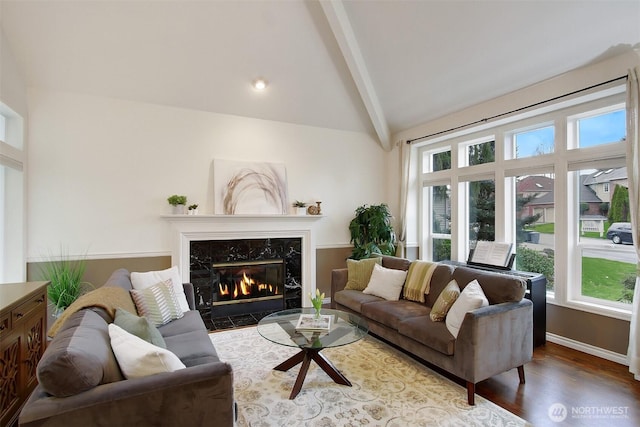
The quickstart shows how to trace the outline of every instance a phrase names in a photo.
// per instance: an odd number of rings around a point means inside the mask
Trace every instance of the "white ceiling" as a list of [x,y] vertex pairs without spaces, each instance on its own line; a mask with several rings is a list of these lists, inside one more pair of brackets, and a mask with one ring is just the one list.
[[[639,46],[640,42],[640,1],[332,1],[235,1],[203,0],[112,1],[0,0],[0,25],[29,86],[315,126],[370,133],[380,139],[383,146],[388,148],[388,135]],[[268,90],[259,94],[250,88],[250,81],[262,75],[270,82]]]

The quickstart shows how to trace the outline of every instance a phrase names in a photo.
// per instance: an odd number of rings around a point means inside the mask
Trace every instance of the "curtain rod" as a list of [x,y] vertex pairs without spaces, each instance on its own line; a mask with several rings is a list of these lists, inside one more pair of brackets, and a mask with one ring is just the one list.
[[487,122],[491,120],[515,113],[553,101],[586,91],[615,82],[619,80],[627,80],[627,74],[607,81],[596,84],[561,95],[541,101],[522,107],[492,116],[471,122],[445,130],[416,138],[407,140],[406,143],[410,144],[416,141],[421,140],[454,131],[470,126]]

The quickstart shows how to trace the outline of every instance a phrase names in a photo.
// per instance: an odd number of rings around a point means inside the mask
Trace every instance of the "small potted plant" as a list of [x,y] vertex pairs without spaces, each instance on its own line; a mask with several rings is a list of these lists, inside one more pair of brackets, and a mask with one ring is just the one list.
[[296,210],[296,214],[299,215],[306,215],[306,203],[301,201],[296,200],[293,204],[293,206]]
[[168,197],[167,201],[173,208],[173,214],[184,214],[184,209],[187,201],[187,197],[185,196],[177,195],[173,195],[169,197]]
[[191,215],[197,215],[198,213],[198,204],[192,204],[188,206],[188,214]]

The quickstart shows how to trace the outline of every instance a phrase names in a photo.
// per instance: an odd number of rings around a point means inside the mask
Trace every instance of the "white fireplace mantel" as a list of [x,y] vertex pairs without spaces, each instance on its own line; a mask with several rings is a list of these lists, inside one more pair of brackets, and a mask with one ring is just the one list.
[[[189,282],[190,260],[190,241],[219,240],[237,240],[255,238],[300,238],[302,253],[302,295],[315,292],[316,286],[316,248],[314,227],[322,215],[165,215],[161,217],[171,224],[171,241],[172,265],[179,266],[183,282]],[[303,306],[311,306],[307,298],[303,298]]]

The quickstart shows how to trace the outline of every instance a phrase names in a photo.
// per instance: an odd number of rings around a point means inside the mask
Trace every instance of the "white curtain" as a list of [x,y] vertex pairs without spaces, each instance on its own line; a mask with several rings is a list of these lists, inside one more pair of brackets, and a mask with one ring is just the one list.
[[398,243],[396,251],[396,256],[401,257],[406,257],[407,222],[407,209],[409,185],[410,173],[410,160],[411,146],[403,140],[399,142],[400,146],[401,191],[400,196],[399,233],[397,237]]
[[[638,86],[638,80],[640,73],[640,68],[636,67],[629,71],[627,83],[627,168],[633,241],[639,261],[640,259],[640,242],[638,228],[640,224],[640,150],[639,119],[638,115],[640,94]],[[636,281],[633,299],[628,352],[627,357],[630,372],[634,374],[635,380],[640,380],[640,262],[637,265]]]

